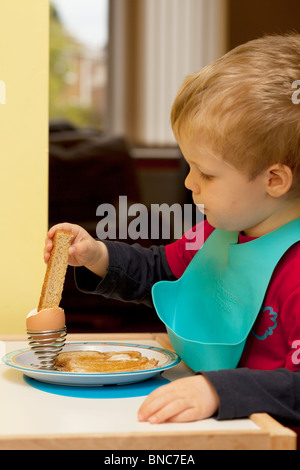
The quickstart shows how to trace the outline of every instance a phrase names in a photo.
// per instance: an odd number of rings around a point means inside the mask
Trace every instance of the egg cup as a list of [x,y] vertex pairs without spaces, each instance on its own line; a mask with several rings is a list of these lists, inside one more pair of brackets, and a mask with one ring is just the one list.
[[64,346],[67,334],[67,330],[65,326],[64,328],[59,329],[55,330],[41,331],[33,331],[27,330],[29,345],[39,361],[38,367],[41,369],[51,369],[55,370],[55,359],[62,350]]

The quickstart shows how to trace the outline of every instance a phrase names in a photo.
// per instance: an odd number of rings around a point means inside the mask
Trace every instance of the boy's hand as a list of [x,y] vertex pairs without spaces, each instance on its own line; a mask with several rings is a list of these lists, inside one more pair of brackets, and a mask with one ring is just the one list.
[[72,266],[84,266],[92,271],[99,276],[104,277],[108,264],[108,253],[105,245],[100,241],[95,240],[88,232],[78,225],[66,223],[62,223],[54,226],[49,230],[46,238],[44,252],[44,261],[48,263],[53,245],[53,238],[56,231],[61,230],[71,231],[74,236],[71,247],[69,249],[69,255],[68,264]]
[[185,422],[205,419],[214,415],[219,407],[219,399],[215,390],[208,380],[204,376],[198,375],[193,376],[180,379],[160,387],[151,393],[145,400],[139,409],[138,416],[139,421],[148,421],[154,424],[165,422]]

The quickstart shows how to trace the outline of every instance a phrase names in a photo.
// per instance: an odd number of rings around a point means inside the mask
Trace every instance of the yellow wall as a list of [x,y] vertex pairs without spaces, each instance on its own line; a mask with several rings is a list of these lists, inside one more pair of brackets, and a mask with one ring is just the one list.
[[25,333],[25,319],[28,312],[37,306],[45,271],[42,252],[47,229],[48,209],[48,36],[49,9],[48,0],[1,0],[0,9],[0,186],[0,334]]

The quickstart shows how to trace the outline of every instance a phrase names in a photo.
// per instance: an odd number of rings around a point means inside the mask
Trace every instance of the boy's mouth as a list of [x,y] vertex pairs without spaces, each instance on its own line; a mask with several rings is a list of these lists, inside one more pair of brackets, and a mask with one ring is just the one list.
[[194,199],[194,204],[196,205],[198,209],[201,213],[206,214],[207,210],[207,208],[203,205],[205,204],[200,203],[196,203]]

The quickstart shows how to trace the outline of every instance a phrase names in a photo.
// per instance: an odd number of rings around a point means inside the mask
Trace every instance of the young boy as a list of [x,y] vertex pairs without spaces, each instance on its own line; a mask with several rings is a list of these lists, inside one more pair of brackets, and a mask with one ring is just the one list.
[[[214,231],[220,229],[229,232],[239,232],[239,245],[270,234],[293,221],[300,220],[300,107],[295,102],[295,81],[300,80],[300,34],[281,36],[267,36],[238,47],[226,55],[185,80],[174,102],[171,117],[174,134],[190,169],[185,184],[192,191],[194,203],[204,205],[206,220],[198,229],[204,231],[204,241],[208,240]],[[300,244],[297,240],[285,253],[276,266],[271,278],[260,310],[237,368],[206,372],[199,371],[194,376],[178,380],[157,389],[146,398],[139,411],[138,418],[153,423],[169,421],[190,421],[215,416],[219,419],[230,419],[244,417],[255,412],[267,412],[283,422],[296,424],[300,422],[300,376],[297,350],[300,343]],[[49,260],[53,235],[57,229],[73,230],[74,240],[69,253],[69,264],[76,267],[77,285],[83,291],[101,294],[108,297],[151,304],[151,288],[157,281],[178,279],[188,267],[197,252],[186,249],[186,236],[171,245],[146,249],[136,245],[95,240],[77,225],[60,224],[50,228],[46,241],[44,259]]]

